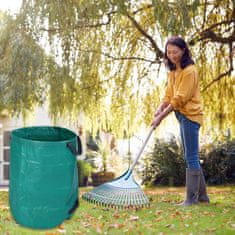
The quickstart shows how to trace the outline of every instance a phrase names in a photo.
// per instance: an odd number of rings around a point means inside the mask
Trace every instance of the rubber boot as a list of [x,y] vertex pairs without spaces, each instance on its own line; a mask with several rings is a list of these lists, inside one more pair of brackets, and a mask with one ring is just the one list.
[[183,206],[190,206],[194,204],[198,204],[198,197],[200,182],[200,169],[191,169],[187,168],[186,171],[186,200],[178,205]]
[[200,181],[199,192],[198,201],[202,203],[208,203],[210,202],[209,198],[207,194],[206,188],[206,184],[202,168],[200,170]]

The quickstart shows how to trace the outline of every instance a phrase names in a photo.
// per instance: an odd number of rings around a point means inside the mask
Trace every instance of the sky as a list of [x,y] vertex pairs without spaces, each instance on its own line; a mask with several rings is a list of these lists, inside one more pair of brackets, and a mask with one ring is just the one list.
[[9,11],[12,13],[16,13],[19,9],[21,5],[22,1],[23,0],[0,0],[0,10]]

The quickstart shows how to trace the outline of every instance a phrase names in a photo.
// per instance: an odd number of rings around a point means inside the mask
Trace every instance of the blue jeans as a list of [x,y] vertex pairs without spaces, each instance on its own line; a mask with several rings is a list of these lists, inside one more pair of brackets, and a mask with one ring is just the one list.
[[180,125],[180,132],[183,149],[185,161],[188,168],[193,169],[200,169],[199,154],[199,134],[200,124],[197,123],[190,120],[184,115],[177,111],[175,111],[175,114],[178,121]]

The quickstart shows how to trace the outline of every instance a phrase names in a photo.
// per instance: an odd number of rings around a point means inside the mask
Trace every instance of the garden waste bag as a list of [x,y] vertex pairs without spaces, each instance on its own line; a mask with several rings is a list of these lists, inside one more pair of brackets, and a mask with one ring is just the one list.
[[10,177],[9,200],[11,212],[16,222],[24,226],[36,229],[47,229],[52,228],[60,224],[66,219],[70,218],[74,211],[78,205],[78,176],[76,155],[81,154],[81,143],[79,137],[73,132],[67,129],[59,127],[41,126],[29,127],[13,130],[11,135],[10,158]]

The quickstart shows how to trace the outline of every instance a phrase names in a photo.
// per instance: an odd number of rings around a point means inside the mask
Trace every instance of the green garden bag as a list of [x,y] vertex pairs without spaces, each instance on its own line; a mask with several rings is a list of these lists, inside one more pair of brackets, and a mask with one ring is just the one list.
[[73,132],[67,129],[59,127],[43,126],[36,126],[17,129],[12,132],[11,136],[10,159],[10,177],[9,200],[11,214],[17,223],[24,226],[36,229],[47,229],[55,227],[62,223],[65,219],[69,219],[78,206],[78,181],[77,162],[76,155],[81,154],[81,143],[79,137]]

